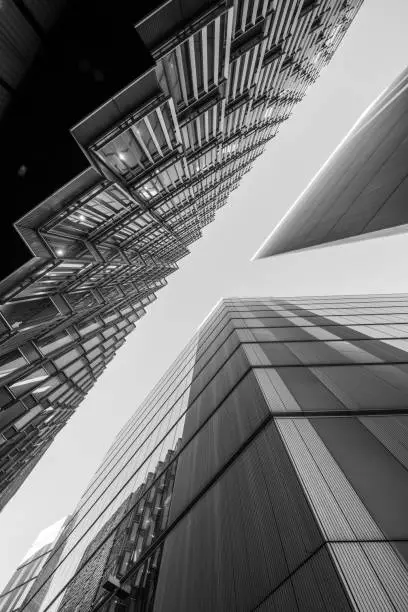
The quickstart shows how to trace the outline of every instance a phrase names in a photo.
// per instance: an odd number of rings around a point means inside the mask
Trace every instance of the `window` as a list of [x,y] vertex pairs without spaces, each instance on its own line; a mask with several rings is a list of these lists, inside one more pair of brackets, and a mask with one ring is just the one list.
[[87,293],[85,294],[81,293],[79,294],[75,294],[67,295],[66,298],[67,302],[69,303],[73,310],[78,311],[91,308],[98,305],[98,302],[95,296],[91,293]]
[[38,387],[32,392],[35,397],[38,398],[38,396],[43,395],[47,393],[53,389],[58,385],[60,381],[59,381],[58,377],[54,377],[46,380],[44,384],[42,384]]
[[28,363],[24,358],[19,351],[14,351],[4,356],[0,357],[0,378],[8,375],[17,369],[22,367]]
[[95,320],[91,322],[88,321],[85,326],[82,326],[78,325],[78,330],[81,336],[84,336],[100,327],[100,323],[96,320]]
[[96,356],[101,354],[102,352],[102,351],[101,347],[97,347],[88,353],[87,356],[90,362],[91,361],[96,357]]
[[20,430],[24,428],[26,424],[33,420],[43,409],[43,407],[39,405],[36,406],[30,410],[14,423],[14,427],[18,430]]
[[43,299],[21,301],[19,302],[10,302],[0,306],[0,310],[12,329],[26,329],[53,319],[60,314],[58,310],[49,298],[41,298]]
[[68,383],[64,383],[55,391],[51,394],[50,395],[48,398],[49,401],[53,401],[60,397],[69,387],[69,385]]
[[130,558],[130,552],[125,552],[121,566],[120,570],[120,574],[124,575],[126,573],[128,566]]
[[65,332],[62,332],[50,335],[43,338],[38,341],[38,346],[43,354],[47,355],[57,349],[67,344],[71,341],[71,337]]
[[76,362],[64,369],[64,373],[65,373],[67,377],[69,377],[80,369],[84,364],[83,365],[83,360],[80,360]]
[[10,385],[10,389],[16,397],[18,397],[35,387],[41,382],[47,379],[48,375],[46,371],[43,368],[36,370],[22,379]]
[[94,337],[83,343],[83,348],[87,351],[99,344],[100,340],[101,341],[99,337],[97,336]]
[[75,359],[80,356],[80,351],[76,348],[71,350],[67,353],[61,356],[54,360],[56,367],[60,368],[70,363]]

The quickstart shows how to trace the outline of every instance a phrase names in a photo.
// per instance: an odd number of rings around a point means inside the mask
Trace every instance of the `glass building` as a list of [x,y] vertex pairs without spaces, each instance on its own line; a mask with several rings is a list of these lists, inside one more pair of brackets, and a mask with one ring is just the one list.
[[8,204],[2,210],[2,238],[0,252],[0,508],[7,503],[88,392],[179,263],[245,175],[337,49],[363,0],[261,0],[153,2],[147,15],[146,3],[122,0],[115,11],[107,0],[57,0],[53,2],[20,0],[1,4],[0,33],[4,31],[0,53],[0,120],[2,195]]
[[408,232],[408,210],[406,205],[408,194],[408,68],[406,68],[392,84],[370,105],[327,161],[313,180],[262,245],[254,257],[260,258],[313,247],[324,246],[328,243],[341,243]]
[[[47,528],[42,530],[24,557],[22,561],[8,582],[0,596],[0,610],[3,612],[16,612],[21,609],[23,602],[32,593],[36,593],[35,601],[30,604],[30,608],[31,612],[35,612],[38,608],[41,602],[41,596],[46,594],[45,589],[41,590],[38,589],[46,577],[45,568],[56,564],[59,558],[58,554],[51,556],[54,548],[59,544],[61,535],[64,533],[64,526],[67,524],[69,517],[66,517]],[[48,566],[46,565],[52,556],[52,561]]]
[[[66,536],[55,551],[60,561],[42,588],[47,591],[40,611],[86,612],[100,610],[106,612],[276,611],[406,611],[408,604],[408,295],[392,295],[224,299],[214,308],[185,349],[119,433],[83,495],[67,527]],[[21,609],[31,610],[28,597]]]

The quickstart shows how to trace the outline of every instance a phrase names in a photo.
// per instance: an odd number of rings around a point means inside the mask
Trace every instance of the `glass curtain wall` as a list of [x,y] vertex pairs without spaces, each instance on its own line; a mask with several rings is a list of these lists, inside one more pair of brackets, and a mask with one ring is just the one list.
[[[201,610],[271,610],[280,602],[286,610],[366,610],[368,604],[383,610],[405,610],[408,605],[408,526],[408,405],[408,295],[372,295],[294,298],[232,298],[220,302],[172,366],[120,432],[83,495],[70,524],[58,565],[45,586],[49,590],[40,610],[87,612],[91,610],[186,611]],[[30,599],[22,607],[29,611]]]

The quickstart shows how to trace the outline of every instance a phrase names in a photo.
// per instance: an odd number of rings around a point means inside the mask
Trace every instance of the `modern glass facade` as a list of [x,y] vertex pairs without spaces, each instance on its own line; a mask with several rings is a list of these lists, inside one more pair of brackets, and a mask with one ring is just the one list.
[[[191,341],[121,431],[83,495],[58,549],[58,565],[43,588],[48,592],[40,609],[70,612],[107,611],[170,612],[251,610],[405,611],[408,607],[408,294],[288,298],[234,298],[221,300]],[[25,601],[22,610],[30,610],[30,598]]]
[[[9,500],[112,358],[156,294],[210,222],[281,125],[332,56],[361,5],[363,0],[235,0],[231,2],[184,1],[155,3],[148,15],[136,3],[122,2],[115,12],[110,2],[88,0],[71,20],[58,34],[79,52],[79,58],[58,48],[59,35],[47,40],[58,60],[48,57],[46,79],[37,64],[30,104],[36,103],[23,122],[21,112],[10,138],[10,153],[4,167],[9,211],[24,211],[14,226],[29,255],[22,265],[9,271],[0,284],[0,508]],[[43,2],[27,3],[22,0],[4,14],[11,33],[10,58],[18,47],[16,23],[25,18],[29,27],[47,13]],[[39,125],[50,127],[48,132],[31,133]],[[11,250],[0,262],[15,262]],[[146,69],[141,58],[151,58]],[[140,58],[141,75],[134,57]],[[59,1],[56,12],[67,4]]]
[[54,547],[58,544],[60,536],[64,533],[64,527],[69,517],[61,520],[40,532],[37,538],[34,542],[0,595],[0,610],[3,612],[16,612],[20,610],[25,599],[32,593],[36,593],[35,601],[30,602],[30,612],[37,612],[41,600],[41,596],[46,594],[44,590],[37,592],[39,587],[46,576],[46,569],[58,561],[58,554],[54,555],[52,560],[48,566]]
[[283,253],[339,242],[346,242],[408,232],[408,213],[406,205],[408,190],[408,70],[407,67],[392,84],[373,102],[319,172],[312,182],[260,248],[255,257],[261,258]]

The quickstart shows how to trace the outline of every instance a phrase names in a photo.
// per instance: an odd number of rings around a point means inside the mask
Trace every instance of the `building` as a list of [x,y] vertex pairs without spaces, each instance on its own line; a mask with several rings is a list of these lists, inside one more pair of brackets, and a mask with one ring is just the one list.
[[321,246],[332,243],[336,244],[408,232],[408,214],[406,205],[408,188],[408,67],[366,110],[295,203],[265,241],[253,258],[259,258]]
[[[3,612],[16,612],[22,609],[23,602],[28,597],[31,592],[35,593],[45,576],[45,569],[55,547],[58,543],[59,539],[67,524],[69,517],[64,518],[47,528],[42,530],[32,545],[0,595],[0,610]],[[34,602],[32,602],[30,608],[31,612],[35,612],[38,608],[34,607]],[[42,603],[38,594],[35,601],[38,604]],[[58,558],[58,554],[52,557],[54,563]],[[45,595],[45,590],[40,593]]]
[[203,323],[194,337],[116,438],[74,512],[73,527],[63,545],[59,566],[45,586],[48,592],[41,609],[63,612],[114,611],[161,612],[282,610],[381,611],[408,610],[408,294],[288,298],[234,298],[222,300]]
[[[178,449],[176,444],[175,450],[169,450],[164,460],[159,462],[154,472],[149,472],[145,482],[120,505],[118,509],[104,524],[88,546],[79,565],[85,568],[77,573],[67,589],[61,604],[58,609],[62,612],[88,610],[107,594],[107,591],[115,591],[119,583],[118,578],[124,575],[130,566],[152,543],[164,529],[167,523],[177,464],[171,461]],[[155,554],[139,574],[137,581],[138,587],[138,605],[149,608],[154,597],[155,580],[160,563],[160,554]],[[124,593],[129,596],[129,590],[125,588]]]
[[0,508],[9,500],[97,379],[178,264],[242,178],[332,56],[361,5],[363,0],[245,0],[152,2],[149,15],[143,2],[119,0],[114,11],[107,0],[36,2],[21,0],[1,5],[4,46],[0,48],[0,116],[2,195],[8,202],[2,210],[2,240],[0,244],[0,411]]

